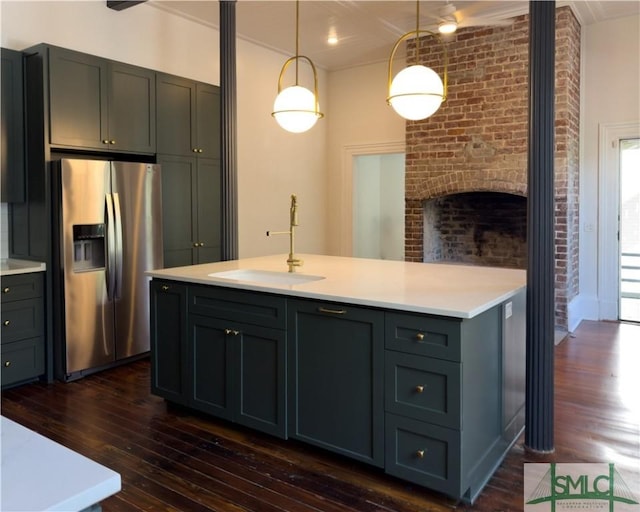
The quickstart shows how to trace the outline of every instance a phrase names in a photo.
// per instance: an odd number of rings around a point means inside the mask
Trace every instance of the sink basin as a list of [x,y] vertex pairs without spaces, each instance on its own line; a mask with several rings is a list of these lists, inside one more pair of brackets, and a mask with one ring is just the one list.
[[239,269],[237,270],[226,271],[208,274],[209,277],[231,280],[269,284],[286,285],[297,285],[325,279],[321,276],[283,272],[248,269]]

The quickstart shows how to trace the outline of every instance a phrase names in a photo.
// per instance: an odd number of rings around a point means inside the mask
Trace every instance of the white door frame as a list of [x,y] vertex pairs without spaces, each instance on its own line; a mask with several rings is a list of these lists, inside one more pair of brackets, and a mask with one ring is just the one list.
[[620,204],[619,147],[618,140],[628,138],[640,138],[640,121],[623,123],[607,123],[599,125],[599,187],[600,191],[598,243],[598,276],[599,320],[617,320],[619,316],[619,244],[618,235],[619,223],[618,219]]
[[353,175],[354,157],[368,155],[377,155],[397,153],[406,153],[406,147],[405,140],[404,141],[389,142],[349,145],[343,147],[342,155],[341,182],[341,201],[342,219],[340,223],[341,228],[340,245],[340,254],[344,256],[352,256],[353,248]]

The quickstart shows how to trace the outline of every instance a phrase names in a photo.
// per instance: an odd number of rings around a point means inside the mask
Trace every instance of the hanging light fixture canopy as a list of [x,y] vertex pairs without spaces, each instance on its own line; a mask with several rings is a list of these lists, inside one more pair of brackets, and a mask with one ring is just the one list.
[[[399,38],[392,50],[388,65],[388,88],[387,103],[392,106],[399,115],[408,120],[422,120],[434,114],[446,99],[447,93],[447,71],[448,59],[446,46],[436,33],[426,30],[419,30],[419,0],[416,1],[416,30],[408,32]],[[442,44],[444,56],[444,68],[443,79],[434,71],[430,68],[419,64],[415,64],[407,67],[401,71],[392,80],[392,65],[395,54],[400,44],[415,35],[416,41],[416,62],[419,62],[420,34],[432,35]]]
[[[303,55],[299,55],[299,0],[296,0],[296,54],[285,62],[281,70],[278,81],[278,94],[275,100],[272,115],[283,129],[295,133],[302,133],[314,126],[318,119],[325,116],[319,111],[317,70],[311,59]],[[299,63],[301,59],[306,60],[312,69],[314,84],[313,92],[306,88],[299,85]],[[288,67],[295,62],[295,85],[283,88],[283,79]]]

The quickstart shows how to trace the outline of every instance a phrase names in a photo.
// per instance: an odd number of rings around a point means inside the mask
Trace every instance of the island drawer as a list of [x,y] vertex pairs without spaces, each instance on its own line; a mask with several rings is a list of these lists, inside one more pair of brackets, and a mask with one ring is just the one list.
[[35,379],[44,372],[44,337],[37,337],[16,342],[3,344],[2,351],[1,383],[3,387]]
[[260,293],[256,293],[221,287],[207,286],[190,286],[188,290],[188,312],[228,320],[279,329],[286,329],[286,298]]
[[453,319],[445,319],[427,315],[387,312],[385,319],[385,345],[387,349],[403,352],[460,362],[461,360],[460,321]]
[[460,496],[461,468],[461,435],[459,431],[406,418],[387,413],[385,419],[385,471],[389,474],[453,496]]
[[17,274],[2,276],[0,285],[2,292],[0,295],[1,301],[3,305],[7,302],[32,298],[42,297],[43,293],[43,281],[41,273],[26,273],[22,274]]
[[44,316],[42,298],[31,299],[7,302],[2,302],[1,321],[1,341],[2,345],[24,339],[39,336],[42,334],[44,327]]
[[389,351],[386,351],[385,364],[385,410],[392,413],[452,428],[461,428],[461,365],[457,363]]

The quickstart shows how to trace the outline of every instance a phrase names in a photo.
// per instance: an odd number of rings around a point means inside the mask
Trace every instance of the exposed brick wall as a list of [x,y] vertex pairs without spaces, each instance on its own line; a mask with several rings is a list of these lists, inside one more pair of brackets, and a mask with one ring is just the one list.
[[[405,258],[409,261],[424,261],[424,202],[432,198],[464,192],[503,192],[523,196],[527,193],[528,88],[528,15],[515,18],[512,26],[459,30],[454,39],[447,44],[449,85],[447,100],[433,116],[423,121],[406,122],[406,165]],[[556,153],[555,157],[556,323],[559,327],[567,327],[567,303],[578,294],[578,175],[580,76],[580,27],[569,7],[563,7],[556,10]],[[419,54],[421,62],[443,75],[443,46],[429,38],[424,38]],[[408,62],[415,62],[415,45],[408,41]]]

